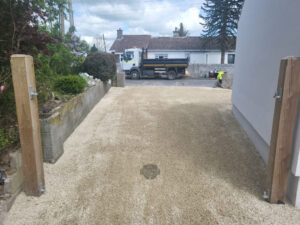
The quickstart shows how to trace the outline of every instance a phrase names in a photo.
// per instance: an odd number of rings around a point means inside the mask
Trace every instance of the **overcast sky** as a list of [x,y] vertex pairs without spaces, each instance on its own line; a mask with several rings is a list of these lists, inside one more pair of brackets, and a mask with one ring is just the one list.
[[110,46],[116,37],[116,31],[118,28],[122,28],[125,34],[149,34],[155,36],[171,36],[176,25],[178,27],[180,22],[183,22],[185,26],[189,31],[190,36],[199,36],[202,29],[200,22],[199,13],[203,0],[73,0],[73,5],[75,25],[78,33],[82,38],[91,44],[95,36],[104,34]]

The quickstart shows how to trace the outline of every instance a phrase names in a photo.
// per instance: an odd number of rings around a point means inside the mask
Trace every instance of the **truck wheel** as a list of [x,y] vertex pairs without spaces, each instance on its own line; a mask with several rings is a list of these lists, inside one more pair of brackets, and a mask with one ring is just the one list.
[[168,78],[169,80],[173,80],[176,79],[176,72],[174,70],[170,70],[168,73]]
[[140,78],[139,72],[135,70],[131,72],[131,79],[135,79],[135,80]]

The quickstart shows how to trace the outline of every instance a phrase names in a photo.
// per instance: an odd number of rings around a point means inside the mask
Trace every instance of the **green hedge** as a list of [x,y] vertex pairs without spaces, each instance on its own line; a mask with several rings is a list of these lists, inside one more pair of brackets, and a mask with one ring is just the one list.
[[55,83],[54,87],[57,92],[64,94],[78,94],[82,92],[87,85],[86,81],[83,78],[79,76],[68,75],[70,76],[65,76],[58,78],[55,82]]
[[103,81],[108,81],[108,80],[113,78],[116,74],[116,63],[114,55],[109,53],[99,52],[96,52],[89,54],[86,59],[83,66],[84,68],[84,72],[87,72],[88,74],[93,76]]

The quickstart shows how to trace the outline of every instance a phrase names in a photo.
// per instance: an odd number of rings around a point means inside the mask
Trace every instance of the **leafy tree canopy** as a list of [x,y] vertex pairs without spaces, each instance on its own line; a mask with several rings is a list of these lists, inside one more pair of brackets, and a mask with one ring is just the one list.
[[96,52],[98,51],[97,47],[94,45],[96,44],[94,44],[91,49],[91,53]]
[[245,0],[206,0],[201,8],[202,12],[199,16],[203,19],[204,22],[200,24],[202,24],[204,28],[203,32],[203,36],[208,37],[216,37],[218,42],[220,43],[222,54],[222,63],[224,63],[224,58],[225,52],[228,48],[230,39],[235,38],[237,31],[239,18],[240,16],[244,1]]
[[6,89],[3,93],[0,93],[0,125],[8,124],[9,125],[16,122],[14,96],[10,68],[10,56],[13,54],[25,54],[32,55],[35,60],[35,66],[37,85],[40,103],[47,99],[52,90],[52,85],[57,76],[63,75],[76,74],[81,71],[85,57],[89,52],[89,46],[85,41],[81,41],[80,37],[76,36],[74,27],[71,27],[68,33],[62,39],[60,29],[59,16],[61,12],[67,13],[67,0],[2,0],[0,10],[0,25],[1,29],[0,36],[0,85],[5,85]]
[[184,25],[182,24],[184,23],[180,23],[180,24],[178,32],[180,37],[184,37],[188,36],[189,31],[185,29]]

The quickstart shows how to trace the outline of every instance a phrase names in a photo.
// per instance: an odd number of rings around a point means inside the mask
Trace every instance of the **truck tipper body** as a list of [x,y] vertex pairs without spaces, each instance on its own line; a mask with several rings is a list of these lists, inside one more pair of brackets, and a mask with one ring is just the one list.
[[163,58],[155,59],[148,59],[144,58],[145,53],[145,49],[132,48],[134,49],[126,49],[121,59],[121,66],[122,70],[126,73],[126,77],[131,79],[150,78],[166,78],[171,80],[185,76],[185,71],[189,64],[189,58],[167,59]]

